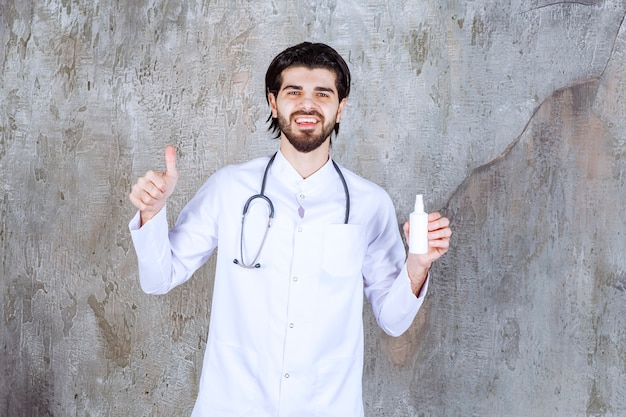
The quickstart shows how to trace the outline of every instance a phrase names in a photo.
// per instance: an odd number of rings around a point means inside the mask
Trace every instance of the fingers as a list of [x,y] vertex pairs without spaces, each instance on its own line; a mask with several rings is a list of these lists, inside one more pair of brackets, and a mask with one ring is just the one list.
[[449,228],[450,222],[448,218],[441,216],[439,212],[429,213],[429,219],[428,228],[429,232]]
[[143,211],[148,210],[155,206],[159,206],[161,201],[166,198],[166,184],[161,174],[153,171],[148,171],[145,176],[139,178],[133,186],[129,197],[131,201],[139,210]]
[[[452,234],[452,230],[449,228],[450,222],[448,218],[441,216],[439,212],[429,213],[429,218],[428,229],[429,231],[428,235],[429,239],[449,238]],[[410,231],[410,222],[405,222],[402,228],[406,238],[408,238]]]
[[158,172],[153,171],[149,171],[143,176],[138,179],[137,184],[141,189],[151,196],[155,198],[159,198],[159,196],[166,192],[167,188],[167,183],[163,176],[163,174]]
[[431,235],[429,232],[429,247],[434,248],[445,251],[450,247],[450,238],[448,237],[431,237]]
[[450,223],[449,218],[443,217],[439,212],[429,214],[428,236],[429,242],[429,246],[437,248],[444,251],[449,248],[450,238],[452,234],[452,229],[449,227]]
[[165,154],[166,172],[161,172],[149,171],[143,176],[139,178],[132,188],[129,198],[132,204],[141,211],[142,221],[146,221],[151,218],[164,207],[167,199],[173,193],[178,177],[178,173],[176,167],[176,149],[172,146],[165,147]]
[[403,224],[403,230],[405,237],[408,243],[409,239],[410,228],[410,224],[408,221]]

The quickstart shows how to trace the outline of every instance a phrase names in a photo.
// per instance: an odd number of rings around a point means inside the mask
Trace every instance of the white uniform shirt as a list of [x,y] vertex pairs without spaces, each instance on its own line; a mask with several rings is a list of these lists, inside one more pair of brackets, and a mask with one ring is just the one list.
[[[342,168],[351,198],[349,224],[343,224],[346,200],[342,183],[331,161],[304,181],[279,151],[268,173],[265,194],[273,201],[275,216],[259,258],[260,268],[244,269],[232,261],[240,259],[241,211],[247,199],[258,192],[268,158],[260,158],[240,165],[224,167],[211,176],[180,214],[176,224],[168,233],[165,209],[139,229],[139,215],[131,221],[130,230],[138,258],[141,287],[147,293],[163,294],[185,281],[207,260],[219,243],[208,339],[197,399],[192,417],[246,416],[263,417],[363,417],[362,393],[363,341],[362,309],[364,292],[382,329],[390,335],[399,336],[410,326],[423,300],[427,285],[418,298],[412,293],[405,266],[406,255],[391,199],[382,188]],[[245,224],[244,261],[250,263],[258,249],[267,225],[267,204],[256,198],[251,205]]]

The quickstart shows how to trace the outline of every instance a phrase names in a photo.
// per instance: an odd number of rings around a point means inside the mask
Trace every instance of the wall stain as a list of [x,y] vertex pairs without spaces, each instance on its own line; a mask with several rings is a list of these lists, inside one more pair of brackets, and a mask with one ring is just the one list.
[[599,393],[597,387],[595,379],[593,385],[591,389],[587,403],[587,407],[586,414],[588,417],[603,416],[607,414],[609,410],[609,408],[604,400]]
[[479,16],[475,16],[472,22],[471,35],[471,46],[490,47],[493,37],[493,26],[488,22],[483,21]]
[[408,44],[411,62],[417,77],[421,74],[423,66],[426,60],[429,51],[430,41],[430,35],[429,31],[421,30],[411,30],[409,34]]
[[507,318],[500,331],[500,337],[501,341],[500,346],[500,352],[502,355],[505,363],[509,370],[514,371],[516,367],[516,363],[520,355],[519,349],[520,335],[520,327],[518,321],[514,318]]
[[171,315],[172,325],[172,329],[171,336],[173,341],[178,342],[181,337],[183,336],[185,328],[188,322],[192,321],[195,318],[192,316],[185,316],[184,314],[176,312],[172,312]]
[[69,290],[65,289],[66,292],[70,298],[71,302],[69,306],[65,307],[61,307],[61,315],[64,325],[63,329],[63,333],[65,337],[69,336],[69,332],[73,326],[73,320],[76,316],[77,310],[77,302],[76,293],[72,294]]
[[88,298],[88,304],[93,311],[97,319],[98,325],[103,334],[108,350],[105,358],[114,360],[117,365],[121,367],[126,367],[129,363],[131,344],[130,330],[125,315],[123,321],[123,331],[117,331],[115,327],[110,324],[106,317],[105,306],[107,300],[99,302],[94,294]]
[[25,323],[33,323],[32,301],[36,293],[40,291],[47,293],[43,283],[36,281],[31,281],[30,277],[25,277],[19,274],[16,280],[10,285],[4,299],[4,319],[6,326],[16,331],[18,326]]

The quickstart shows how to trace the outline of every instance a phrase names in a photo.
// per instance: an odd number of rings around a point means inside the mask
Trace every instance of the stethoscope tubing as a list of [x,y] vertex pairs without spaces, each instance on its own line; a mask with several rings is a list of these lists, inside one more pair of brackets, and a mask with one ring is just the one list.
[[[260,268],[261,264],[257,262],[266,239],[274,217],[274,206],[270,198],[265,195],[265,189],[269,170],[272,165],[277,154],[277,151],[269,160],[264,171],[260,192],[247,199],[242,211],[242,220],[240,238],[240,255],[241,261],[235,258],[233,263],[247,269],[251,269]],[[248,264],[243,260],[243,236],[246,216],[250,205],[254,200],[259,198],[263,200],[268,204],[269,210],[267,227],[265,230],[264,235],[258,250],[252,262]],[[346,201],[345,205],[344,224],[348,224],[350,212],[350,195],[346,180],[337,164],[332,160],[333,165],[340,178],[345,194]]]

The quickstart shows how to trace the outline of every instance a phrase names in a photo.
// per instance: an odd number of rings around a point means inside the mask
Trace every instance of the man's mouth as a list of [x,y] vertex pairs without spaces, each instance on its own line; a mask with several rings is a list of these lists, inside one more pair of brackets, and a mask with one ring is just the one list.
[[297,124],[299,128],[307,129],[310,128],[314,128],[319,122],[319,118],[314,116],[308,115],[298,115],[294,117],[295,124],[296,123]]
[[317,120],[313,117],[296,117],[296,123],[301,127],[314,126],[317,122]]

